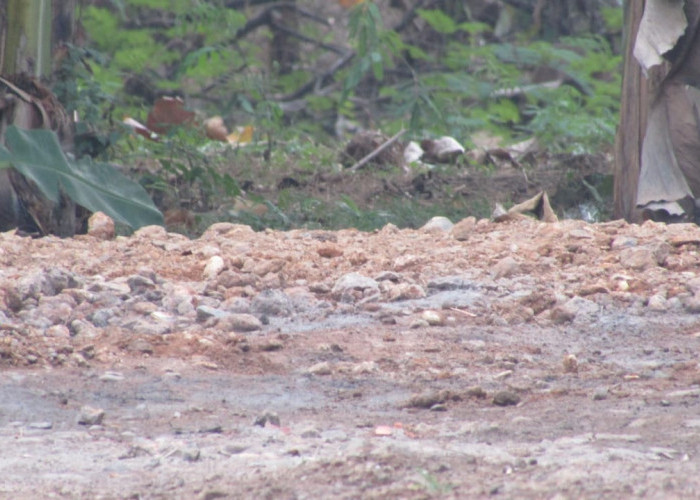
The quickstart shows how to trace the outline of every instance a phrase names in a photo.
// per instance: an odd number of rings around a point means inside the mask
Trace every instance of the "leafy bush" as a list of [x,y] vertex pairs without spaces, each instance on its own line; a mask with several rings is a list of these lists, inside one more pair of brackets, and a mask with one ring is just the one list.
[[[299,143],[311,136],[338,149],[328,134],[339,115],[391,133],[407,127],[412,138],[449,135],[468,145],[471,135],[481,131],[510,143],[534,136],[553,152],[587,153],[611,148],[617,117],[620,87],[620,56],[611,50],[611,37],[594,34],[546,40],[534,39],[525,27],[509,36],[497,35],[497,26],[439,9],[417,9],[413,30],[388,26],[377,2],[359,2],[347,13],[340,11],[332,24],[300,7],[298,31],[306,37],[299,61],[285,74],[266,59],[265,47],[273,33],[257,28],[267,7],[234,9],[225,7],[226,2],[201,2],[190,0],[123,0],[84,7],[81,19],[91,39],[91,50],[76,54],[72,61],[76,85],[63,78],[63,95],[85,118],[85,125],[100,130],[103,143],[116,145],[110,155],[125,163],[138,156],[161,167],[145,176],[142,182],[158,197],[185,198],[181,205],[204,209],[216,206],[215,200],[241,194],[241,181],[207,152],[207,140],[198,132],[182,130],[153,145],[138,138],[124,139],[112,124],[127,115],[143,121],[154,97],[165,94],[185,95],[205,116],[220,114],[230,123],[255,126],[257,145],[237,154],[236,161],[252,161],[260,168],[285,168],[279,157],[304,158],[296,154]],[[321,223],[327,202],[282,199],[264,222],[277,225]],[[622,8],[608,8],[601,11],[609,33],[620,31]],[[348,223],[363,224],[351,204],[341,200],[336,207]],[[547,73],[559,85],[542,85],[541,73]],[[386,213],[380,209],[365,220],[384,220]],[[335,168],[335,159],[328,159],[317,168]],[[198,207],[186,199],[195,196],[201,201]]]

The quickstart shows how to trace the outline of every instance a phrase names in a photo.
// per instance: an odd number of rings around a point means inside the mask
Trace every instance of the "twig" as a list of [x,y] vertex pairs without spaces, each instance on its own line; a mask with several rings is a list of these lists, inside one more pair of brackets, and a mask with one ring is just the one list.
[[347,170],[352,172],[357,170],[363,166],[399,139],[403,135],[408,131],[406,129],[402,129],[393,136],[378,147],[373,151],[360,160]]
[[450,310],[460,313],[469,317],[477,317],[477,314],[472,313],[464,310],[452,307]]
[[337,59],[335,63],[328,69],[319,75],[313,77],[298,89],[289,95],[284,96],[280,96],[275,100],[284,101],[290,101],[298,99],[313,91],[317,95],[323,93],[323,88],[320,88],[324,81],[328,80],[330,78],[338,71],[348,64],[352,60],[355,55],[355,51],[349,51],[341,57]]
[[341,55],[345,55],[347,51],[344,48],[325,43],[321,41],[314,39],[280,24],[272,20],[270,23],[270,27],[285,33],[302,41],[318,46],[327,50]]

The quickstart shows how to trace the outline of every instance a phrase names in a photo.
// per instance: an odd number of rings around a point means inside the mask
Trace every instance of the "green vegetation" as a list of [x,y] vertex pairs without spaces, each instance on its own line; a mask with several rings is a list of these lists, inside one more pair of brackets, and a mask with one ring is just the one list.
[[36,184],[44,195],[55,203],[59,202],[59,186],[74,201],[94,212],[102,211],[117,221],[136,229],[145,225],[162,224],[163,217],[142,187],[125,177],[108,164],[94,162],[87,157],[77,161],[71,161],[63,154],[56,133],[48,130],[24,130],[11,125],[7,130],[5,136],[6,147],[0,145],[0,169],[12,167]]
[[[79,17],[89,37],[88,48],[71,47],[54,89],[68,110],[82,116],[78,138],[89,135],[91,139],[77,149],[128,166],[161,207],[194,210],[206,224],[213,218],[240,221],[257,227],[355,227],[370,230],[389,222],[402,226],[420,225],[431,215],[486,214],[484,208],[466,207],[459,193],[444,192],[446,199],[428,201],[415,196],[379,197],[368,206],[345,195],[333,199],[298,189],[333,175],[343,175],[340,164],[343,146],[331,133],[339,116],[391,134],[406,127],[412,140],[449,135],[471,148],[473,133],[502,138],[504,145],[533,137],[550,153],[584,154],[609,150],[614,138],[620,91],[620,56],[610,47],[622,24],[622,8],[603,8],[606,33],[578,34],[545,39],[534,37],[528,25],[497,36],[494,23],[437,9],[418,9],[408,28],[388,26],[383,11],[373,1],[360,2],[331,24],[299,7],[297,30],[307,38],[288,71],[269,59],[269,47],[273,42],[275,25],[261,15],[267,10],[225,8],[222,1],[164,0],[121,0],[82,8]],[[252,143],[236,148],[212,143],[199,128],[175,127],[157,143],[131,134],[119,124],[125,116],[144,122],[154,99],[161,95],[182,95],[201,117],[221,115],[230,126],[253,125],[255,133]],[[244,192],[249,203],[267,206],[256,213],[236,207],[236,201]],[[435,175],[461,169],[462,165],[437,168]],[[275,189],[282,181],[290,183],[289,188]]]

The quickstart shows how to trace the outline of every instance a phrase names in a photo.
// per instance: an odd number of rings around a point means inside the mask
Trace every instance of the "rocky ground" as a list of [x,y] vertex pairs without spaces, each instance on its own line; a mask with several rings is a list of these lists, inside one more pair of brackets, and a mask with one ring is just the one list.
[[377,232],[325,231],[254,232],[244,225],[216,224],[194,241],[157,227],[143,228],[130,237],[22,238],[8,232],[0,235],[0,498],[485,498],[687,498],[700,496],[700,373],[697,354],[700,341],[700,227],[690,225],[563,222],[546,223],[525,219],[501,223],[466,218],[453,227],[440,219],[420,230],[400,230],[390,225]]

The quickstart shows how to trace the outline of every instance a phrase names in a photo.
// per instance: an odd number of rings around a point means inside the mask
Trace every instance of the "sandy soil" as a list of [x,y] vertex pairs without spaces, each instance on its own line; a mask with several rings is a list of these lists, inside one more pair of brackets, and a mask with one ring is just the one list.
[[699,227],[691,225],[562,222],[550,224],[529,220],[500,223],[466,220],[451,229],[399,230],[389,225],[376,233],[304,231],[254,233],[246,227],[219,223],[195,241],[152,227],[107,242],[85,235],[70,240],[21,238],[9,233],[0,234],[0,441],[1,498],[632,498],[691,498],[700,495],[699,455],[700,451],[700,374],[697,355],[700,332]]

